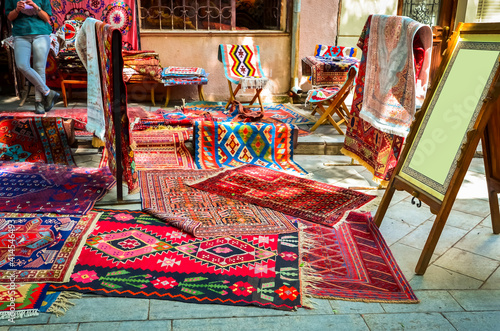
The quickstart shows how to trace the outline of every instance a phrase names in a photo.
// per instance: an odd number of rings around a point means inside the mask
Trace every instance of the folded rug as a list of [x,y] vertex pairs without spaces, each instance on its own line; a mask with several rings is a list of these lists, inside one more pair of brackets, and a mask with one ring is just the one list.
[[19,119],[7,117],[0,117],[0,161],[25,162],[39,162],[53,164],[59,164],[77,166],[73,158],[64,126],[64,121],[60,118],[44,118],[40,117],[24,118]]
[[296,217],[331,227],[345,219],[350,211],[358,209],[375,198],[374,196],[300,177],[252,165],[245,165],[234,169],[227,169],[218,173],[196,181],[186,182],[189,186],[222,196],[265,207]]
[[156,217],[197,237],[210,237],[230,235],[251,235],[285,233],[293,232],[297,230],[284,215],[275,211],[191,188],[183,182],[192,181],[217,173],[213,170],[171,170],[169,171],[146,171],[140,172],[141,201],[144,211]]
[[135,155],[136,169],[139,170],[144,170],[179,169],[197,169],[190,151],[187,148],[183,142],[172,142],[171,144],[160,147],[148,148],[138,148],[134,150]]
[[0,285],[0,319],[7,319],[14,324],[14,319],[19,318],[35,316],[39,316],[39,309],[46,295],[49,285],[47,284],[26,284],[14,283],[11,288],[10,284]]
[[301,307],[300,282],[298,252],[298,233],[276,235],[230,236],[204,239],[196,238],[143,213],[123,210],[97,210],[103,213],[94,231],[87,241],[68,283],[51,285],[50,289],[57,291],[73,291],[108,296],[171,300],[187,302],[244,306],[254,306],[287,310],[292,310]]
[[245,164],[253,164],[277,170],[291,171],[302,174],[308,173],[293,161],[293,133],[294,127],[287,124],[247,123],[239,122],[219,122],[201,121],[194,124],[195,161],[199,169],[214,169],[226,167],[233,167]]
[[40,163],[33,163],[19,162],[15,163],[5,162],[0,162],[0,212],[46,213],[54,213],[83,215],[91,209],[95,202],[104,196],[116,183],[108,168],[84,168],[59,165],[52,165]]
[[307,222],[299,222],[301,241],[301,262],[303,275],[302,279],[303,283],[304,295],[321,298],[371,302],[402,303],[415,303],[419,302],[396,262],[389,248],[371,217],[371,213],[360,213],[354,212],[349,214],[346,221],[333,229]]
[[47,214],[5,213],[0,218],[0,282],[9,282],[12,278],[17,282],[67,282],[75,263],[88,235],[93,229],[99,217],[99,213],[90,212],[84,216]]

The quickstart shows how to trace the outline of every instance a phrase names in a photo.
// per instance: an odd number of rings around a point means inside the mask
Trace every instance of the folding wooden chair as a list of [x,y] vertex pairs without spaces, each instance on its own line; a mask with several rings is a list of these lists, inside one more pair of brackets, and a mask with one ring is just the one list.
[[[320,118],[309,131],[313,132],[317,127],[327,121],[333,125],[340,134],[344,135],[343,130],[339,127],[343,123],[347,123],[349,115],[348,109],[344,102],[352,88],[357,71],[356,66],[351,66],[348,72],[347,79],[342,86],[336,86],[320,88],[311,90],[308,95],[306,101],[314,104],[315,106],[312,112],[312,116],[317,112],[321,114]],[[336,114],[341,118],[337,123],[331,115]],[[328,102],[328,108],[324,109],[323,102]]]
[[[263,113],[264,110],[260,95],[268,80],[265,76],[260,63],[260,53],[259,46],[253,45],[235,45],[221,44],[219,47],[219,60],[224,64],[224,72],[228,82],[230,97],[225,107],[228,108],[232,101],[236,99],[236,94],[241,90],[245,90],[249,88],[256,90],[255,94],[249,104],[252,105],[257,99]],[[233,92],[232,83],[237,85]]]

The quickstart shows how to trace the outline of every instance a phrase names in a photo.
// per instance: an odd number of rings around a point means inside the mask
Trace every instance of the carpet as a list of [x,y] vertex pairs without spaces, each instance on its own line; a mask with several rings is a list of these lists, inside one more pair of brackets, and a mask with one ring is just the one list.
[[26,284],[14,283],[13,286],[5,284],[0,286],[0,319],[6,319],[15,324],[14,319],[19,318],[35,316],[39,316],[39,309],[45,297],[48,288],[48,284]]
[[0,162],[0,212],[47,213],[53,213],[83,215],[92,208],[95,202],[104,196],[114,185],[115,181],[108,168],[84,168],[59,165],[52,165],[40,163],[30,163],[20,162],[16,163]]
[[69,283],[51,285],[50,290],[59,291],[73,291],[107,296],[173,300],[177,301],[245,306],[250,305],[278,309],[291,310],[301,306],[297,233],[274,235],[264,235],[210,238],[202,239],[194,237],[143,213],[123,210],[97,210],[103,213],[94,231],[82,251]]
[[156,170],[177,168],[175,169],[196,169],[196,165],[190,152],[184,144],[184,142],[178,143],[174,141],[171,145],[167,145],[162,147],[149,150],[143,149],[138,149],[134,150],[135,155],[136,169],[139,170],[149,170],[153,169]]
[[84,130],[87,122],[87,109],[83,108],[73,109],[69,108],[67,109],[52,109],[51,111],[44,114],[36,114],[33,112],[0,112],[0,116],[11,116],[17,118],[23,118],[30,117],[28,118],[37,117],[47,117],[45,118],[58,117],[68,119],[75,119],[75,129],[80,130]]
[[245,165],[234,169],[227,169],[197,181],[186,182],[189,186],[215,194],[279,211],[288,215],[332,227],[345,219],[350,211],[358,209],[376,197],[343,188],[253,165]]
[[99,217],[99,213],[91,212],[82,216],[47,214],[7,213],[0,216],[0,282],[9,282],[12,278],[18,282],[32,283],[37,282],[64,282],[68,280],[77,257],[88,235],[92,230]]
[[238,166],[244,164],[253,164],[272,169],[295,172],[301,174],[308,173],[293,161],[293,127],[287,124],[248,123],[232,122],[218,122],[202,121],[194,123],[194,137],[195,159],[196,165],[201,169],[213,169]]
[[230,235],[250,235],[288,233],[296,231],[294,227],[282,213],[212,194],[204,191],[191,188],[184,182],[198,180],[206,176],[216,174],[215,170],[171,170],[169,171],[156,171],[140,172],[140,179],[142,207],[147,212],[197,237],[212,237]]
[[366,57],[370,33],[371,15],[366,22],[358,42],[358,46],[362,49],[362,57],[360,62],[358,74],[356,78],[352,106],[345,136],[344,147],[340,150],[343,154],[352,158],[367,168],[373,175],[373,181],[385,186],[387,185],[397,164],[398,159],[402,149],[404,138],[399,136],[383,132],[375,128],[360,118],[360,112],[363,102],[365,86]]
[[370,213],[360,213],[354,212],[349,214],[347,220],[334,229],[307,222],[299,222],[301,241],[301,257],[304,295],[322,298],[370,302],[415,303],[419,302],[396,262],[389,248],[371,217]]
[[63,125],[63,120],[60,118],[45,118],[37,117],[16,119],[8,117],[0,117],[0,161],[25,162],[40,162],[54,164],[59,164],[76,166],[68,141],[68,138]]
[[219,60],[223,63],[225,76],[230,82],[241,86],[242,91],[248,88],[259,89],[263,89],[269,80],[265,75],[260,62],[260,50],[258,45],[237,45],[221,44],[219,47]]

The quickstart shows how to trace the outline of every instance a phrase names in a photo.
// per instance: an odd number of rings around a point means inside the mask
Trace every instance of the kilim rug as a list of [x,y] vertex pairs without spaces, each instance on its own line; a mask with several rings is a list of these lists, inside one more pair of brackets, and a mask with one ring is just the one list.
[[196,165],[201,169],[212,169],[238,166],[244,164],[253,164],[272,169],[296,172],[300,174],[308,173],[293,161],[293,127],[287,124],[246,123],[238,122],[218,122],[202,121],[194,123],[194,137],[195,159]]
[[196,181],[186,182],[189,186],[215,194],[268,208],[282,212],[288,215],[332,227],[347,217],[348,213],[361,207],[375,198],[374,196],[300,177],[252,165],[247,165],[232,169],[226,169],[218,173]]
[[161,148],[148,150],[144,149],[135,149],[135,155],[136,169],[140,170],[157,169],[155,170],[168,169],[196,169],[196,165],[190,152],[184,144],[184,142],[178,143],[174,142],[170,145],[168,145]]
[[85,126],[87,122],[87,108],[82,108],[74,109],[68,108],[66,109],[52,109],[51,111],[44,114],[36,114],[33,112],[0,112],[0,116],[11,116],[17,118],[21,118],[44,117],[58,117],[68,119],[75,119],[75,129],[80,130],[85,130]]
[[0,319],[7,319],[14,324],[13,319],[25,317],[36,316],[40,313],[38,311],[45,297],[48,288],[48,284],[21,284],[16,282],[16,283],[0,285]]
[[0,212],[49,213],[71,214],[82,215],[91,209],[95,202],[104,196],[114,185],[115,181],[108,168],[84,168],[59,165],[52,165],[40,163],[30,163],[20,162],[16,163],[0,162]]
[[143,213],[123,210],[98,210],[103,212],[95,230],[89,238],[79,258],[69,283],[51,285],[50,289],[58,291],[72,291],[97,294],[107,296],[175,300],[175,301],[246,306],[250,305],[278,309],[291,310],[301,306],[298,241],[298,233],[276,235],[228,236],[204,239],[196,238]]
[[349,214],[347,220],[333,229],[307,222],[300,222],[299,227],[301,231],[301,257],[304,295],[322,298],[372,302],[417,303],[419,302],[396,262],[389,248],[371,217],[370,213],[360,213],[354,212]]
[[263,89],[269,80],[262,69],[260,61],[260,50],[258,45],[237,45],[221,44],[219,50],[219,60],[223,62],[225,76],[230,82],[241,86],[242,91],[248,88],[259,89]]
[[14,279],[18,282],[67,282],[80,251],[88,235],[92,230],[99,217],[99,213],[90,212],[83,216],[48,214],[7,213],[0,216],[0,283],[9,282],[10,279]]
[[61,118],[45,118],[37,117],[16,119],[14,118],[0,117],[0,161],[25,162],[33,162],[54,163],[66,165],[76,165],[72,155],[67,136]]
[[171,170],[169,171],[146,171],[140,172],[140,180],[142,207],[147,212],[184,231],[197,237],[212,237],[230,235],[249,235],[287,233],[297,231],[283,214],[267,209],[191,188],[184,182],[198,180],[206,176],[216,174],[215,170]]

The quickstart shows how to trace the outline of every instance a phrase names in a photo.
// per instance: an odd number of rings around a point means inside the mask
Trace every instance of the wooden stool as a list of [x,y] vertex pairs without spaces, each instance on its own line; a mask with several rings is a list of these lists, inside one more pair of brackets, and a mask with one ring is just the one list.
[[87,86],[87,74],[81,73],[77,73],[73,74],[69,73],[64,73],[60,72],[62,78],[61,83],[62,99],[63,97],[64,106],[66,107],[68,106],[66,90],[66,85],[70,85],[68,87],[70,95],[71,97],[71,86],[74,85],[83,85]]

